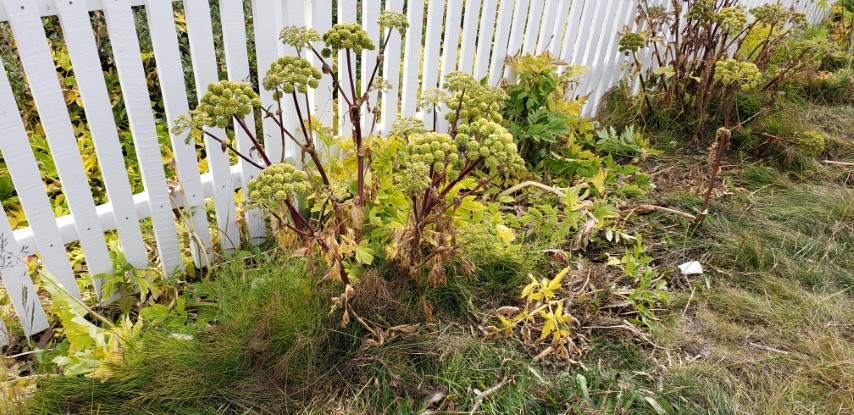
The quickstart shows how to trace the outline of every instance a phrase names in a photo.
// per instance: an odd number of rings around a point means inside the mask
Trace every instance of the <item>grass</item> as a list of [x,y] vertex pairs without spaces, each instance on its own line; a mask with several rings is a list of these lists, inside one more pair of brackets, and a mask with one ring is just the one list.
[[123,364],[114,369],[114,376],[105,382],[81,378],[52,378],[43,384],[38,395],[30,403],[26,413],[37,414],[86,413],[112,413],[135,414],[164,413],[206,414],[240,412],[252,407],[263,413],[278,413],[315,387],[315,364],[320,350],[315,343],[326,315],[325,289],[315,289],[315,283],[303,264],[293,261],[276,266],[246,267],[244,261],[235,261],[225,265],[218,273],[219,278],[194,286],[203,297],[216,298],[218,304],[215,325],[187,340],[180,339],[163,330],[150,330],[142,338],[130,345]]
[[708,271],[704,280],[685,280],[686,289],[675,299],[671,316],[655,331],[657,343],[666,350],[668,373],[663,384],[668,398],[693,401],[694,413],[757,413],[791,414],[848,413],[854,410],[854,328],[848,319],[854,312],[854,206],[854,191],[843,183],[839,174],[826,169],[809,177],[787,176],[767,167],[749,166],[728,174],[730,187],[738,190],[731,200],[713,205],[713,212],[696,236],[683,240],[684,248],[678,255],[703,258]]

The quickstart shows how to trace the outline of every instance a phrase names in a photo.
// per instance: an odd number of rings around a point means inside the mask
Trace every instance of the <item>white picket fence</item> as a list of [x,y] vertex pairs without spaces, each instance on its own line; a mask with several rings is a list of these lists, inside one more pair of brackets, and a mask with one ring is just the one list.
[[[162,268],[169,274],[183,269],[173,201],[191,215],[188,226],[198,237],[191,240],[193,260],[200,266],[211,260],[214,249],[235,250],[242,239],[256,243],[266,238],[265,224],[258,211],[250,210],[239,220],[235,192],[257,173],[247,162],[233,165],[215,142],[206,142],[209,173],[201,174],[194,146],[181,135],[170,136],[180,188],[168,188],[131,7],[145,7],[168,124],[189,108],[174,17],[174,0],[0,0],[0,20],[9,22],[71,214],[56,218],[5,70],[0,75],[0,147],[30,227],[12,230],[5,213],[0,208],[1,277],[27,337],[48,328],[48,321],[23,259],[39,253],[44,269],[55,276],[73,295],[80,297],[65,245],[79,240],[89,274],[110,274],[113,268],[103,232],[115,229],[129,264],[142,268],[150,265],[139,221],[149,218]],[[387,131],[398,114],[418,115],[418,90],[439,86],[443,75],[454,70],[465,70],[495,85],[505,75],[504,60],[509,54],[550,52],[566,62],[591,66],[574,94],[591,94],[585,112],[590,115],[608,89],[622,77],[625,56],[617,52],[618,31],[627,26],[634,29],[638,0],[431,0],[252,0],[252,21],[259,79],[274,59],[293,52],[277,41],[282,26],[308,25],[322,33],[333,25],[333,7],[337,8],[338,22],[353,21],[360,15],[366,31],[379,44],[380,34],[375,22],[382,8],[405,12],[411,25],[403,36],[393,34],[385,56],[383,75],[394,87],[382,96],[380,129]],[[59,16],[110,203],[95,206],[42,22],[42,16]],[[132,193],[88,12],[103,10],[145,191]],[[219,78],[209,0],[182,0],[196,87],[200,91]],[[242,81],[250,76],[243,0],[219,0],[228,79]],[[327,78],[312,95],[313,113],[329,126],[333,118],[331,86]],[[808,0],[781,0],[808,13],[814,23],[825,12]],[[216,223],[208,223],[204,200],[213,198]],[[238,130],[237,145],[246,151],[252,144]],[[277,127],[269,119],[262,125],[266,136],[272,135]],[[270,92],[259,90],[265,107],[274,103]],[[285,107],[288,122],[297,122],[294,107]],[[280,154],[277,140],[270,140],[268,154]],[[362,62],[374,62],[376,51],[364,51]],[[342,110],[339,122],[342,134],[349,130]],[[367,84],[369,65],[363,65],[362,86]],[[744,0],[747,8],[766,3],[760,0]],[[285,149],[288,155],[296,154],[294,148]],[[0,343],[4,336],[0,320]]]

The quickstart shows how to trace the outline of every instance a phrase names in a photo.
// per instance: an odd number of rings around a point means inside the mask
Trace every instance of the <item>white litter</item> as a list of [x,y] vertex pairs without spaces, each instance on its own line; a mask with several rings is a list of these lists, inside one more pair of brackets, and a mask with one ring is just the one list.
[[703,274],[703,269],[701,264],[697,261],[690,261],[677,266],[683,275],[698,275]]

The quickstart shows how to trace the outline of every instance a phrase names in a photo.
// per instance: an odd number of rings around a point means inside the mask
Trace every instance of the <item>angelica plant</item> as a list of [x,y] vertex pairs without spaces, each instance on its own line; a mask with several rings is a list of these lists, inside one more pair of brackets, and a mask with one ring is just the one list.
[[717,130],[715,143],[711,148],[715,153],[714,163],[710,176],[709,185],[706,192],[702,208],[699,215],[695,218],[695,223],[700,223],[705,219],[709,202],[721,168],[722,159],[732,134],[731,127],[731,118],[735,93],[738,89],[747,90],[755,87],[761,82],[762,74],[754,63],[739,61],[731,58],[716,62],[714,79],[723,85],[725,92],[726,108],[724,116],[724,126]]
[[[803,57],[786,62],[772,62],[774,52],[785,47],[785,42],[804,30],[806,22],[805,16],[791,7],[776,3],[754,7],[749,10],[750,18],[739,0],[671,0],[668,8],[651,0],[643,0],[639,8],[639,18],[645,23],[641,32],[630,32],[625,28],[619,44],[620,51],[633,57],[628,65],[635,76],[628,79],[639,82],[641,89],[637,105],[639,117],[644,118],[647,111],[675,114],[692,127],[695,140],[704,132],[707,119],[723,115],[726,106],[716,107],[717,102],[724,102],[729,89],[715,75],[717,62],[733,59],[753,63],[761,73],[771,70],[781,75],[767,80],[760,92],[771,92],[769,99],[774,97],[772,88],[779,87],[782,79],[794,66],[800,65]],[[637,58],[637,52],[645,48],[650,54],[649,64]]]
[[[361,64],[373,65],[372,74],[362,93],[355,88],[356,66],[352,55],[367,50],[376,50],[377,46],[360,25],[349,23],[336,24],[322,35],[312,28],[286,27],[280,32],[280,41],[296,49],[296,56],[286,56],[273,61],[260,83],[265,90],[272,92],[274,105],[263,107],[260,98],[249,84],[223,80],[209,84],[196,109],[178,118],[172,128],[177,134],[191,129],[220,144],[223,152],[231,152],[245,162],[261,170],[260,175],[249,182],[248,197],[250,205],[263,207],[273,218],[276,225],[292,232],[307,245],[319,246],[330,263],[330,272],[347,285],[351,282],[345,270],[345,252],[353,251],[344,245],[358,242],[365,217],[361,212],[367,200],[365,178],[370,168],[371,151],[367,139],[372,135],[378,111],[370,111],[369,92],[389,87],[378,75],[392,31],[404,32],[408,25],[401,12],[383,11],[377,22],[385,31],[376,61]],[[323,76],[329,76],[340,102],[340,108],[348,115],[357,162],[355,192],[343,191],[351,186],[330,176],[328,165],[324,165],[315,143],[321,130],[312,114],[309,96],[310,89],[317,89]],[[278,127],[279,133],[261,140],[245,119],[257,110]],[[248,151],[237,148],[231,139],[215,130],[231,126],[240,130],[252,143]],[[309,196],[321,202],[316,208],[318,217],[305,216],[297,207],[298,198]],[[284,149],[288,140],[297,146],[303,167],[301,171],[286,161]],[[287,126],[283,114],[283,102],[291,102],[297,116],[292,127]],[[370,131],[362,131],[361,113],[366,109],[375,117]],[[281,154],[270,154],[270,140],[279,141]],[[320,62],[320,68],[314,67],[307,58],[310,53]],[[342,85],[339,77],[342,72],[348,73],[349,85]],[[330,60],[340,52],[344,62]]]
[[[449,211],[470,196],[478,196],[478,191],[499,175],[512,176],[525,170],[524,160],[519,156],[513,137],[503,126],[484,117],[456,126],[458,119],[452,119],[452,134],[429,132],[411,135],[407,144],[401,174],[397,180],[397,185],[409,198],[412,211],[410,225],[397,232],[393,241],[388,249],[389,257],[398,260],[406,266],[410,275],[418,281],[422,268],[429,266],[428,282],[435,287],[445,282],[444,261],[453,256],[455,251],[453,219]],[[477,87],[455,74],[446,80],[446,85],[456,89],[464,98],[465,90],[472,90]],[[468,179],[467,186],[461,184]],[[456,113],[459,118],[460,109]]]

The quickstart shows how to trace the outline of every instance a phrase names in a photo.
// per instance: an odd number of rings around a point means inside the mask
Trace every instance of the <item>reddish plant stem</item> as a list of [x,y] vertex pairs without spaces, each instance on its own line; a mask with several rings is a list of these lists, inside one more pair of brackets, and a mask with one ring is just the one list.
[[286,146],[286,142],[285,138],[286,134],[286,130],[283,124],[283,112],[281,102],[281,96],[277,100],[277,114],[279,118],[278,120],[274,119],[278,124],[280,128],[281,136],[281,149],[280,162],[285,160],[286,151],[285,150]]
[[379,52],[378,53],[377,60],[373,69],[373,71],[366,88],[365,89],[366,92],[370,90],[372,86],[376,76],[382,59],[384,55],[384,52],[390,39],[392,31],[393,30],[389,29],[384,41]]
[[257,139],[254,134],[249,128],[245,121],[242,117],[236,116],[234,118],[248,136],[252,142],[255,148],[262,159],[268,166],[272,164],[266,153],[266,152]]
[[471,195],[485,185],[490,182],[496,177],[498,173],[497,172],[481,180],[476,186],[460,196],[460,200]]
[[450,134],[452,138],[456,138],[459,119],[466,90],[464,87],[461,91],[461,95],[458,103],[458,107],[455,112]]
[[[295,145],[297,145],[302,150],[304,146],[296,139],[296,137],[292,134],[285,128],[281,119],[276,119],[276,114],[272,113],[269,109],[264,109],[265,113],[265,118],[269,118],[273,120],[284,134],[293,141]],[[282,159],[284,161],[284,144],[283,142]]]
[[316,51],[312,45],[310,47],[314,55],[318,58],[321,63],[323,68],[330,74],[337,89],[341,98],[343,98],[348,105],[349,106],[353,105],[344,92],[344,90],[340,83],[337,73],[333,71],[331,67],[322,56],[321,54]]
[[730,127],[730,118],[732,107],[732,103],[735,87],[731,87],[727,94],[727,107],[725,117],[725,123],[724,127],[718,130],[718,146],[713,169],[711,173],[709,185],[705,195],[702,207],[699,214],[696,218],[695,223],[699,223],[703,221],[706,215],[709,202],[718,177],[723,156],[731,134]]
[[440,198],[444,198],[451,189],[457,184],[461,181],[479,165],[484,159],[483,157],[478,157],[478,158],[470,162],[460,173],[457,179],[448,184],[440,193]]
[[348,78],[350,85],[353,100],[353,104],[350,105],[358,105],[358,100],[355,87],[354,79],[355,75],[354,75],[350,48],[345,50],[348,72]]
[[261,170],[265,168],[250,158],[240,152],[226,141],[225,141],[203,129],[199,129],[203,134],[213,139],[221,144],[226,146],[230,150],[239,157],[253,166]]

